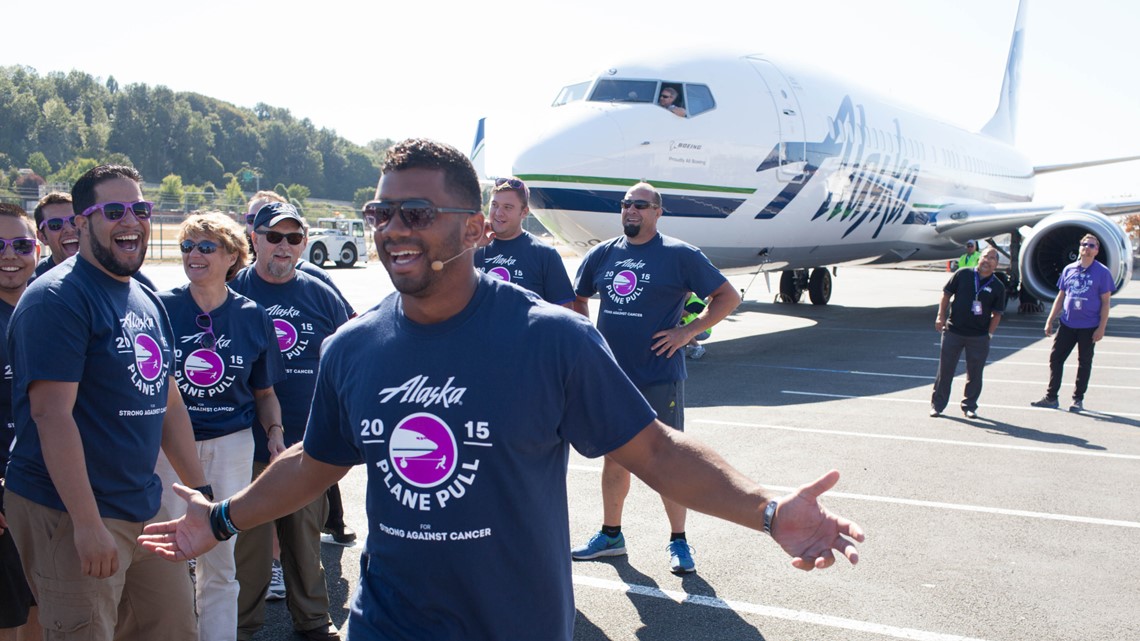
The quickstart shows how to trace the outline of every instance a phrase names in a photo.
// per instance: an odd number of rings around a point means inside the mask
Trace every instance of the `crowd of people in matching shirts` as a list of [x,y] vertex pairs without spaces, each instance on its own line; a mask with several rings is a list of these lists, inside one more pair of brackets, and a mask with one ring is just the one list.
[[[300,260],[308,226],[297,209],[269,191],[251,199],[245,226],[219,212],[189,215],[177,235],[187,284],[159,293],[142,275],[153,205],[145,200],[136,170],[108,164],[87,171],[68,194],[48,194],[29,217],[16,205],[0,205],[0,323],[8,334],[0,354],[7,368],[0,399],[7,457],[0,528],[3,532],[0,625],[32,639],[249,639],[262,627],[278,555],[293,628],[308,640],[341,638],[331,618],[320,541],[352,542],[335,484],[354,464],[368,463],[368,538],[348,626],[354,639],[542,637],[568,640],[574,633],[570,562],[626,553],[621,512],[632,471],[661,493],[671,532],[666,548],[670,569],[680,575],[696,568],[685,532],[686,508],[696,508],[771,534],[800,569],[829,568],[838,553],[856,563],[860,527],[821,508],[817,498],[839,480],[833,471],[785,496],[770,495],[684,432],[685,349],[736,308],[741,296],[697,248],[657,232],[662,196],[647,182],[632,186],[620,202],[622,234],[591,249],[572,284],[557,252],[521,227],[529,211],[529,188],[515,177],[496,182],[485,222],[478,179],[467,158],[449,146],[412,138],[389,151],[376,198],[362,209],[396,293],[359,317],[322,270]],[[571,446],[588,456],[606,455],[602,477],[603,521],[596,536],[571,550],[567,532],[566,453]],[[590,324],[588,300],[600,297],[597,328]],[[501,380],[522,381],[527,393],[501,390]],[[502,595],[526,595],[524,609]],[[41,241],[52,253],[36,263]]]

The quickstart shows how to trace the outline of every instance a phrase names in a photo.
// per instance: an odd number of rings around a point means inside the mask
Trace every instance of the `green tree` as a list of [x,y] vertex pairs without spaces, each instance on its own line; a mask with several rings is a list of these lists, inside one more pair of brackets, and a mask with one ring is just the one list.
[[181,176],[174,174],[168,174],[161,182],[158,194],[158,201],[157,206],[160,210],[171,211],[182,211],[185,192]]
[[243,210],[246,205],[246,198],[236,177],[231,176],[230,180],[225,189],[222,199],[222,205],[233,210]]
[[296,184],[292,184],[286,189],[287,197],[290,203],[294,204],[299,209],[304,209],[307,199],[311,196],[311,191],[307,186]]
[[101,163],[91,158],[73,158],[66,163],[56,172],[48,177],[48,181],[53,184],[73,185],[80,176]]
[[49,176],[52,172],[52,168],[50,163],[42,152],[36,151],[31,154],[28,159],[28,167],[41,176]]
[[376,192],[375,188],[365,187],[355,190],[352,201],[355,208],[359,210],[362,209],[364,204],[370,201],[374,198]]

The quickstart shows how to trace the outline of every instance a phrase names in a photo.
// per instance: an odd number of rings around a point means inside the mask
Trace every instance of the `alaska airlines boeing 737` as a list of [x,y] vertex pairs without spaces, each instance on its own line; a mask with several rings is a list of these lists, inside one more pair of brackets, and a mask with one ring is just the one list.
[[[1106,216],[1140,212],[1140,202],[1095,203],[1076,208],[1032,201],[1035,174],[1132,159],[1116,159],[1036,168],[1013,147],[1019,75],[1027,2],[1023,0],[1018,12],[997,112],[979,133],[968,132],[896,106],[831,77],[766,55],[698,56],[623,62],[588,80],[566,86],[513,162],[512,172],[530,185],[532,211],[555,236],[582,253],[618,231],[619,202],[628,186],[642,179],[654,184],[663,195],[662,232],[699,246],[718,267],[781,271],[780,299],[795,302],[807,291],[813,304],[826,304],[832,291],[830,266],[941,260],[959,255],[965,240],[1010,233],[1014,283],[1039,300],[1053,299],[1060,269],[1077,258],[1079,237],[1092,232],[1102,243],[1098,258],[1111,270],[1118,290],[1131,278],[1131,245],[1124,232]],[[658,106],[658,96],[666,87],[675,90],[684,118]],[[472,156],[478,167],[483,141],[481,122]]]

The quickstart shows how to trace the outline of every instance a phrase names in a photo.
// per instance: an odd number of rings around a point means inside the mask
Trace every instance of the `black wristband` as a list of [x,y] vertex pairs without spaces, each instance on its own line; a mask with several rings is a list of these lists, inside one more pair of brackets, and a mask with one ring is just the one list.
[[773,500],[768,503],[764,512],[764,530],[767,534],[772,535],[772,528],[774,524],[774,520],[778,504],[777,500]]
[[209,522],[212,533],[218,541],[225,541],[241,531],[232,523],[229,517],[229,498],[211,506],[209,517]]
[[214,495],[212,487],[209,483],[203,486],[192,488],[196,491],[204,495],[209,501],[214,502]]

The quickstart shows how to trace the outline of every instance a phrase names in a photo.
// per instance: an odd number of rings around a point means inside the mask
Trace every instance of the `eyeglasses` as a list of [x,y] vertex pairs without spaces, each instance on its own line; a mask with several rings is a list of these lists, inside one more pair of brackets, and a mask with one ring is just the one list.
[[1080,243],[1081,248],[1082,247],[1095,249],[1098,248],[1098,244],[1089,242],[1084,242]]
[[199,340],[199,344],[205,349],[213,351],[217,341],[212,328],[212,319],[208,313],[201,313],[196,316],[195,321],[198,328],[204,331]]
[[16,255],[27,255],[32,254],[39,242],[33,238],[19,237],[10,239],[0,238],[0,253],[3,253],[6,248],[10,246]]
[[639,210],[644,210],[653,207],[659,206],[649,201],[641,199],[632,200],[628,199],[624,199],[620,201],[621,209],[635,208]]
[[183,254],[190,254],[196,247],[201,254],[211,254],[218,250],[219,246],[216,242],[208,240],[200,241],[196,243],[191,240],[187,239],[180,243],[180,249]]
[[45,228],[53,232],[57,232],[62,230],[65,224],[73,228],[75,227],[74,223],[73,216],[47,219],[42,221],[39,226],[42,231]]
[[131,203],[115,201],[93,205],[82,212],[81,216],[89,216],[96,211],[102,211],[104,218],[109,221],[117,221],[123,218],[129,209],[137,220],[145,220],[150,218],[153,210],[153,202],[141,201]]
[[411,230],[423,230],[429,228],[433,223],[438,213],[451,213],[472,215],[482,213],[476,209],[437,207],[425,199],[409,199],[400,201],[395,200],[375,201],[364,204],[363,212],[364,219],[374,231],[382,231],[388,226],[394,215],[398,214],[405,225]]
[[263,235],[268,243],[276,245],[285,240],[291,245],[299,245],[305,240],[305,234],[301,232],[284,233],[275,231],[256,231],[257,234]]

